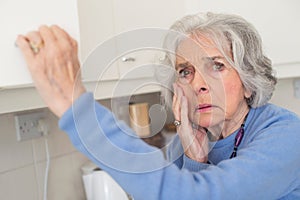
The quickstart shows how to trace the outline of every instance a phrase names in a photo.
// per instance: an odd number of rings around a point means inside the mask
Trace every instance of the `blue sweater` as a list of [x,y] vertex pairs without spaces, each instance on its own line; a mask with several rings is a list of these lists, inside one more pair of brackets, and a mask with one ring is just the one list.
[[60,128],[68,134],[75,147],[89,158],[101,168],[106,171],[123,187],[125,191],[133,196],[135,200],[188,199],[231,199],[248,200],[259,199],[267,200],[278,199],[300,199],[300,120],[296,115],[286,110],[270,104],[250,110],[245,126],[245,135],[235,158],[228,160],[232,151],[236,132],[226,138],[215,143],[213,148],[209,155],[210,164],[199,163],[187,158],[183,154],[178,136],[168,146],[168,159],[165,158],[161,150],[148,145],[136,137],[132,130],[121,121],[117,121],[112,113],[95,101],[91,93],[84,93],[62,117],[59,122]]

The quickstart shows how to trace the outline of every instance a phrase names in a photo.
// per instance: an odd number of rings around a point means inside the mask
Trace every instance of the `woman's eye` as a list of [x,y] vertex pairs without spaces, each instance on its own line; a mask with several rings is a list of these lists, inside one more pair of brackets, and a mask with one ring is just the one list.
[[218,62],[214,62],[213,67],[213,71],[222,71],[224,69],[225,65],[222,63]]
[[193,75],[193,71],[190,69],[185,68],[180,70],[179,71],[179,76],[182,78],[189,77],[187,76]]

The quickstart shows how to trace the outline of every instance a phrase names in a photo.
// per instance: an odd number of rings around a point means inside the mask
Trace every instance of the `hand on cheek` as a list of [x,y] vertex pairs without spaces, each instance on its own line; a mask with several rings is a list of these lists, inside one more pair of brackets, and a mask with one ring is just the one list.
[[205,129],[193,129],[190,121],[188,115],[188,102],[181,87],[174,83],[174,87],[173,108],[174,116],[176,120],[181,121],[181,125],[177,126],[177,132],[180,138],[186,156],[196,161],[201,162],[207,162],[208,146],[208,140]]

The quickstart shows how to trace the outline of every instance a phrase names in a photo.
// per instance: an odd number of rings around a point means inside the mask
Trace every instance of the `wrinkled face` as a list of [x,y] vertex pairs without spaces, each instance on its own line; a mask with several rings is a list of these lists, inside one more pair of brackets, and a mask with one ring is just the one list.
[[[201,39],[201,44],[195,41],[193,37],[190,39],[184,39],[179,45],[176,52],[176,69],[178,77],[177,81],[183,89],[184,93],[188,100],[189,110],[189,119],[194,123],[206,128],[216,126],[223,126],[223,123],[233,120],[238,121],[239,112],[248,107],[245,98],[250,96],[249,92],[245,91],[238,73],[228,62],[223,55],[209,38],[202,37],[198,37],[197,40]],[[225,52],[228,57],[232,58],[229,46]]]

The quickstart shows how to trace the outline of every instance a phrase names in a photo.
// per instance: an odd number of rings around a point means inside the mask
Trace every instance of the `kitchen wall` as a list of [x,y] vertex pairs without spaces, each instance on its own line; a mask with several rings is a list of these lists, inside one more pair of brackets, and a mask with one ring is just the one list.
[[47,118],[50,128],[48,136],[26,141],[18,142],[16,139],[14,120],[14,114],[5,114],[0,116],[0,128],[1,126],[0,140],[0,199],[11,200],[16,200],[20,199],[29,200],[41,200],[43,196],[43,187],[46,163],[45,142],[46,137],[48,141],[49,151],[51,157],[50,164],[50,169],[48,185],[48,199],[67,199],[84,199],[84,193],[80,173],[80,168],[87,160],[83,155],[77,152],[69,141],[67,135],[59,130],[57,124],[57,118],[48,111]]
[[[47,121],[49,124],[49,136],[26,141],[18,142],[16,138],[14,119],[14,113],[0,115],[0,200],[43,200],[43,191],[46,163],[45,142],[45,138],[47,138],[50,156],[51,156],[48,183],[48,200],[84,200],[85,198],[81,173],[81,166],[89,160],[74,148],[70,142],[67,135],[58,128],[57,124],[58,118],[51,113],[48,109],[45,109],[47,116]],[[130,100],[137,103],[147,101],[151,105],[159,102],[160,96],[158,92],[149,94],[133,96]],[[110,109],[110,100],[102,100],[101,103]],[[118,102],[123,102],[124,98],[120,98]]]
[[296,98],[294,94],[294,79],[290,78],[292,79],[282,79],[278,80],[275,91],[271,100],[272,103],[279,105],[288,109],[300,115],[300,99]]

